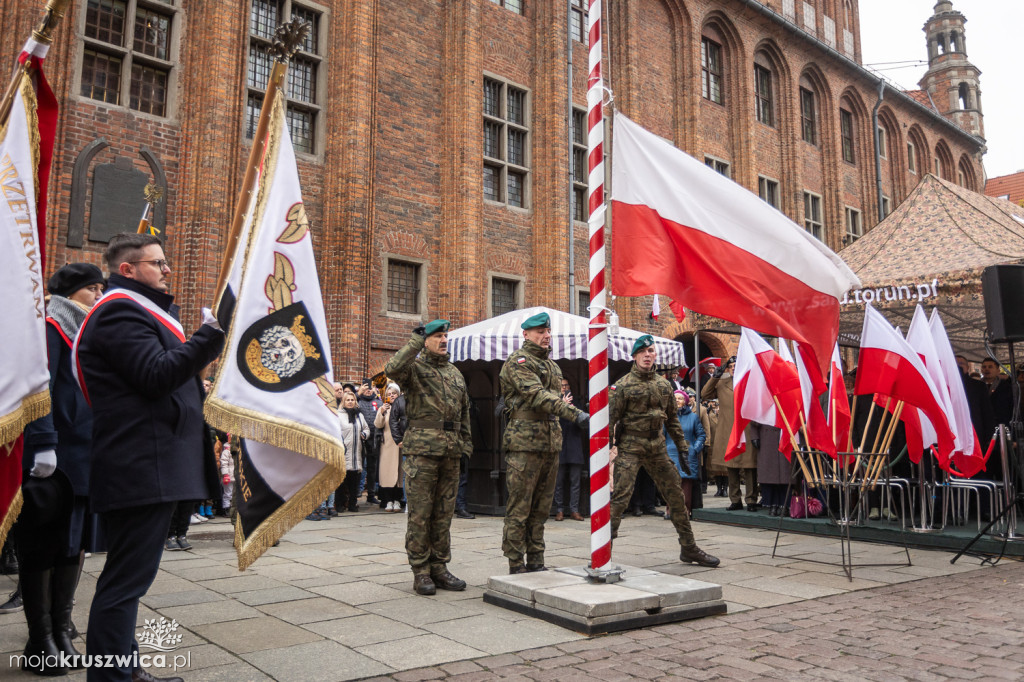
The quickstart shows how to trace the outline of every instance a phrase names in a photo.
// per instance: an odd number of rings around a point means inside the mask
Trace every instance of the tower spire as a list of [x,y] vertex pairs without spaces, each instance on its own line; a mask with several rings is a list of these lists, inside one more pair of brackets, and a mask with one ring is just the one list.
[[926,37],[929,68],[918,85],[928,93],[940,112],[968,132],[983,138],[984,132],[979,75],[981,71],[968,60],[965,31],[966,17],[954,9],[952,0],[940,0],[934,5],[933,14],[925,23],[923,27]]

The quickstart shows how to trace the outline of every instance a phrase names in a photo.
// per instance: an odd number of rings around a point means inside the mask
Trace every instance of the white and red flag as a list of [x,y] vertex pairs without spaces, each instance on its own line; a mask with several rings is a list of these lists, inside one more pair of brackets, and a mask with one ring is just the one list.
[[[750,421],[777,426],[783,431],[780,441],[780,450],[788,456],[793,449],[789,434],[798,431],[800,408],[799,382],[795,367],[788,363],[777,353],[756,333],[746,328],[742,328],[734,373],[734,414],[733,427],[726,450],[725,459],[729,460],[739,455],[744,449],[744,432]],[[782,407],[781,413],[777,405]]]
[[41,70],[47,47],[31,38],[20,55],[18,71],[13,84],[13,101],[6,119],[0,123],[0,287],[4,294],[5,321],[0,330],[0,418],[0,543],[20,510],[21,458],[21,435],[25,424],[50,412],[49,377],[46,351],[43,267],[44,263],[46,199],[57,117],[57,103]]
[[817,372],[824,374],[826,360],[838,334],[840,298],[860,281],[837,255],[795,223],[750,192],[616,112],[614,126],[611,198],[613,231],[612,270],[613,293],[620,296],[638,296],[659,293],[669,296],[673,303],[765,333],[804,342],[815,352]]
[[933,308],[928,324],[933,338],[944,381],[944,386],[948,394],[951,411],[948,415],[951,421],[955,423],[958,436],[958,443],[952,457],[952,466],[948,469],[951,473],[965,477],[970,477],[985,469],[989,455],[983,452],[972,421],[963,383],[952,347],[937,308]]
[[[803,412],[806,425],[809,446],[822,451],[834,458],[837,456],[837,447],[832,437],[819,399],[828,389],[826,383],[816,370],[808,348],[798,342],[794,342],[796,352],[794,362],[799,379]],[[780,355],[786,346],[786,341],[779,339]]]
[[[918,354],[872,305],[866,304],[858,368],[854,391],[855,395],[876,394],[876,401],[887,397],[906,403],[903,420],[908,429],[913,430],[917,412],[906,408],[918,408],[934,429],[939,452],[951,452],[954,446],[954,436],[950,428],[939,392]],[[918,442],[927,447],[931,443],[915,439],[908,432],[908,453],[915,463],[919,462],[923,451],[916,448]]]
[[850,439],[851,413],[843,375],[843,368],[838,343],[833,348],[830,364],[827,406],[828,410],[826,419],[834,442],[838,451],[848,452],[852,450]]
[[[956,420],[951,417],[953,410],[950,402],[948,388],[927,316],[922,306],[918,303],[906,336],[907,342],[919,355],[932,382],[936,388],[938,402],[947,418],[949,428],[953,436],[953,446],[951,450],[936,449],[935,452],[941,468],[947,471],[952,453],[961,447],[961,441]],[[921,449],[937,441],[935,428],[925,414],[919,410]],[[911,447],[909,440],[912,434],[915,438],[920,435],[908,426],[908,449],[920,447],[915,443]]]

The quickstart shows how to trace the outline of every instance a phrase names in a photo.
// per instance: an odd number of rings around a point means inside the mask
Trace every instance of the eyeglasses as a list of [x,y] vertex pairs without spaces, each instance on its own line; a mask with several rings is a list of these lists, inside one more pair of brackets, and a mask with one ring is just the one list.
[[146,260],[130,261],[129,263],[133,264],[144,263],[150,263],[156,266],[161,271],[165,268],[169,270],[171,269],[169,261],[164,259],[157,259],[153,260]]

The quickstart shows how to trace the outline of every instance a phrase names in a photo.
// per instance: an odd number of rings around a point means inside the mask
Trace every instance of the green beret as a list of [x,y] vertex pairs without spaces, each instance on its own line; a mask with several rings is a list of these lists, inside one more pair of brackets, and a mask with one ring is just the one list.
[[633,357],[640,351],[654,344],[654,339],[652,335],[647,334],[640,336],[635,342],[630,353]]
[[550,317],[548,313],[544,312],[533,315],[525,320],[520,327],[524,330],[536,328],[543,328],[550,327]]
[[435,319],[425,325],[425,336],[429,336],[436,333],[449,331],[450,325],[450,321],[443,319]]

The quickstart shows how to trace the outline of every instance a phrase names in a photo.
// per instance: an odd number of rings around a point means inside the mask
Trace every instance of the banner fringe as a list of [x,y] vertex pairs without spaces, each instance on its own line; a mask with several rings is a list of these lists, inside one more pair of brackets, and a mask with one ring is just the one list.
[[49,389],[47,388],[41,392],[25,397],[19,406],[10,413],[0,418],[0,443],[9,443],[15,440],[21,435],[26,425],[30,422],[47,415],[51,409]]
[[345,478],[345,468],[338,469],[329,465],[320,472],[308,483],[259,525],[248,538],[244,536],[240,520],[235,520],[235,542],[239,571],[244,571],[250,566],[292,528],[309,514],[335,490]]
[[20,487],[16,492],[14,497],[4,517],[0,523],[0,547],[6,542],[8,533],[13,526],[19,515],[23,504],[23,497]]

